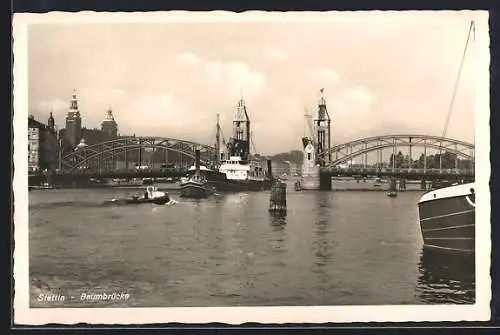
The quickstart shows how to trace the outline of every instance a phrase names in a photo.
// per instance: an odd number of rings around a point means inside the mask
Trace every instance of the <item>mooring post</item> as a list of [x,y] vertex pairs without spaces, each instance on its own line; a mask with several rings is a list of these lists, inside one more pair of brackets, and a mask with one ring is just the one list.
[[427,188],[427,183],[425,178],[423,179],[421,179],[421,185],[420,189],[422,190],[426,190]]
[[274,181],[271,187],[269,210],[272,213],[286,213],[287,209],[286,200],[286,183],[282,182],[278,179]]

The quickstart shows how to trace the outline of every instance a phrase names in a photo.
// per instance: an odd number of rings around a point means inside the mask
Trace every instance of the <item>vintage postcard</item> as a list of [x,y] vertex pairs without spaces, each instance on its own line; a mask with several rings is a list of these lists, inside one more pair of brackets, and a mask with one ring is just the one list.
[[489,36],[487,11],[241,12],[77,13],[15,14],[13,19],[14,81],[14,229],[15,325],[67,324],[240,323],[324,323],[328,322],[489,320],[490,288]]

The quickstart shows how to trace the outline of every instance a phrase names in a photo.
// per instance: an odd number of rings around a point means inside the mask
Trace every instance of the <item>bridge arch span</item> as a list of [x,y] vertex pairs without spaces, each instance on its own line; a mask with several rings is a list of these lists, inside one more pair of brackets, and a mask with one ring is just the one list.
[[82,149],[78,149],[66,155],[62,159],[62,168],[67,171],[71,171],[81,166],[93,167],[98,166],[102,163],[108,161],[118,155],[123,155],[147,148],[160,149],[170,152],[176,152],[189,159],[195,159],[195,150],[199,148],[202,158],[209,159],[215,157],[215,148],[210,146],[194,142],[162,137],[122,137],[117,139],[86,146]]
[[320,158],[325,158],[329,155],[332,157],[329,164],[331,166],[344,163],[354,158],[374,151],[397,147],[421,147],[440,150],[451,153],[463,158],[474,160],[474,145],[463,141],[435,136],[402,134],[403,135],[392,135],[378,136],[359,139],[334,146],[329,150],[320,154]]

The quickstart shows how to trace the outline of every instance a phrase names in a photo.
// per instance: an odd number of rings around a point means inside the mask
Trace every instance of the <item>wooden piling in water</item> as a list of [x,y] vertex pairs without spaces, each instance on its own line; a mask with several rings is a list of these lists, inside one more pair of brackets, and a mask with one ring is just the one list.
[[391,191],[396,191],[396,184],[397,182],[395,178],[391,178],[390,180],[389,189]]
[[287,211],[286,196],[286,183],[279,181],[281,180],[277,180],[272,184],[271,189],[269,211],[273,213],[284,213]]
[[401,192],[405,192],[406,190],[406,180],[404,178],[400,178],[399,183],[399,191]]

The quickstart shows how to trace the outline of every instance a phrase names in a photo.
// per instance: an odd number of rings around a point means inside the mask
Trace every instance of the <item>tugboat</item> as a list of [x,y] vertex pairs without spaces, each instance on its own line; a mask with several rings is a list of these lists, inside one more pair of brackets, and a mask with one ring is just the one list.
[[196,149],[195,156],[195,174],[190,177],[182,182],[181,187],[180,196],[186,198],[205,198],[214,193],[214,188],[211,186],[209,184],[205,178],[200,176],[200,151]]
[[153,186],[147,186],[146,190],[142,196],[135,195],[130,198],[117,199],[113,199],[107,202],[113,204],[134,204],[151,203],[159,205],[163,205],[170,202],[170,198],[168,194],[164,192],[159,191],[157,187]]
[[187,181],[183,183],[181,187],[180,196],[184,198],[205,198],[213,194],[215,190],[208,184],[207,180],[197,176],[191,178]]

